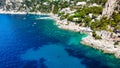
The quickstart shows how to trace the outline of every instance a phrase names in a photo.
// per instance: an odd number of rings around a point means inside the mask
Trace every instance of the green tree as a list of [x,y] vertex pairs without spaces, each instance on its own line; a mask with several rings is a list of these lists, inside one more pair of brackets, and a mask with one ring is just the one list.
[[67,20],[69,21],[73,21],[74,16],[68,16]]

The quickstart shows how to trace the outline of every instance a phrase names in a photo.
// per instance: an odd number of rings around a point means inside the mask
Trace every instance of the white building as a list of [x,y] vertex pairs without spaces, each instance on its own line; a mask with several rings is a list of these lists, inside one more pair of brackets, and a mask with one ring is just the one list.
[[89,6],[90,7],[99,7],[101,6],[95,3]]
[[79,6],[81,5],[82,6],[86,5],[86,2],[77,2],[76,5]]

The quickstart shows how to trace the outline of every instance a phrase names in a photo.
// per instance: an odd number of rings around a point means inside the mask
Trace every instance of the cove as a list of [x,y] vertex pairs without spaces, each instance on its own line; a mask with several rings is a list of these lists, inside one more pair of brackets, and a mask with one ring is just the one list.
[[120,66],[120,59],[116,59],[114,56],[107,54],[102,53],[102,52],[92,48],[84,45],[80,43],[80,40],[87,35],[83,34],[82,34],[74,32],[67,30],[59,29],[56,24],[55,26],[55,21],[51,19],[37,19],[39,18],[50,17],[46,15],[14,15],[4,14],[0,14],[0,68],[119,68]]

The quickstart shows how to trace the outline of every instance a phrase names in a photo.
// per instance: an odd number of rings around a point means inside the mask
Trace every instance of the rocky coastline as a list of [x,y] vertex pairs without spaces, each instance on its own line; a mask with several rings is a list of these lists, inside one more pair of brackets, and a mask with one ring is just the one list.
[[[114,54],[116,58],[120,58],[120,46],[115,46],[113,41],[110,41],[109,39],[109,41],[105,39],[100,40],[96,40],[93,36],[92,38],[92,33],[93,31],[88,27],[83,27],[78,25],[80,24],[74,24],[76,23],[65,20],[60,20],[60,19],[56,13],[56,15],[51,13],[45,14],[47,13],[43,13],[37,12],[39,13],[35,12],[32,12],[27,14],[34,14],[40,15],[43,14],[50,15],[50,17],[56,21],[56,25],[58,25],[58,27],[62,29],[71,30],[77,32],[83,32],[87,34],[88,34],[88,36],[82,39],[83,40],[79,42],[81,43],[94,48],[102,51],[105,53]],[[0,14],[26,14],[28,13],[26,12],[16,12],[12,11],[10,12],[4,11],[0,11]]]
[[85,46],[89,46],[104,52],[105,53],[110,54],[114,54],[116,58],[120,58],[120,46],[118,46],[116,45],[115,47],[114,42],[110,41],[102,40],[96,40],[91,36],[90,35],[82,39],[81,43],[87,45]]
[[[56,24],[57,24],[59,28],[63,29],[70,30],[77,32],[82,32],[87,34],[88,36],[83,38],[81,42],[80,40],[80,43],[85,44],[87,46],[89,46],[102,51],[105,53],[110,54],[114,54],[116,58],[120,58],[120,46],[118,45],[114,45],[114,41],[108,37],[111,37],[107,35],[109,34],[107,33],[106,37],[103,33],[104,36],[104,38],[102,39],[95,39],[92,35],[92,30],[90,28],[86,27],[79,26],[79,24],[75,24],[74,22],[69,22],[66,20],[60,20],[59,16],[58,18],[57,15],[53,15],[51,16],[54,20],[55,18]],[[98,31],[98,33],[102,33],[103,32]],[[106,30],[104,33],[107,32]]]

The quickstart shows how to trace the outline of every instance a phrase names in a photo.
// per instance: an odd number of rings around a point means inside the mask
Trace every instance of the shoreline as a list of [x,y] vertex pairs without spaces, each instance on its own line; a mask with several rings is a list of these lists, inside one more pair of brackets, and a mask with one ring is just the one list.
[[60,20],[60,18],[56,15],[53,14],[49,16],[56,21],[55,23],[58,27],[59,28],[67,30],[71,30],[71,31],[83,33],[84,32],[86,34],[90,34],[91,35],[90,31],[91,32],[93,31],[88,27],[83,27],[78,25],[80,24],[74,24],[76,23],[65,20]]
[[109,42],[105,40],[95,40],[92,36],[88,35],[87,37],[83,38],[81,42],[79,43],[85,44],[83,45],[89,46],[93,48],[97,49],[101,51],[103,51],[103,53],[112,54],[117,58],[119,59],[120,57],[120,46],[116,45],[116,47],[113,42],[109,41]]
[[99,50],[103,51],[103,53],[114,54],[114,55],[116,58],[120,58],[120,45],[119,47],[115,47],[113,42],[104,40],[97,40],[92,37],[92,32],[91,34],[92,30],[91,29],[87,27],[82,27],[78,25],[80,24],[76,24],[72,22],[70,22],[66,20],[60,20],[60,18],[56,15],[58,14],[47,13],[33,12],[27,12],[29,13],[25,12],[19,12],[9,11],[11,12],[5,11],[0,11],[0,14],[29,14],[44,15],[50,15],[50,18],[55,20],[56,22],[55,23],[58,27],[59,28],[67,30],[70,30],[76,32],[81,32],[89,35],[83,38],[81,38],[83,39],[79,42],[87,46],[89,46]]
[[55,19],[57,26],[58,24],[58,28],[59,28],[67,30],[70,30],[76,32],[82,32],[86,34],[87,34],[87,36],[82,38],[83,39],[79,42],[87,46],[89,46],[96,49],[103,51],[103,53],[111,54],[115,54],[113,55],[117,58],[120,58],[120,46],[118,45],[115,46],[113,41],[109,40],[109,41],[105,38],[101,40],[97,40],[93,38],[95,37],[92,37],[92,30],[90,28],[86,27],[82,27],[77,24],[73,23],[75,22],[71,22],[67,23],[69,22],[65,20],[60,20],[59,16],[58,18],[57,15],[56,15],[52,18]]
[[11,11],[4,11],[0,10],[0,14],[29,14],[42,15],[52,15],[52,13],[47,13],[35,12],[23,12]]

